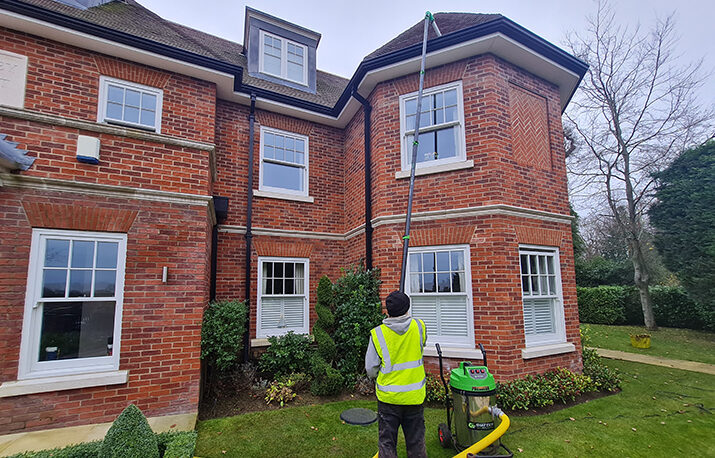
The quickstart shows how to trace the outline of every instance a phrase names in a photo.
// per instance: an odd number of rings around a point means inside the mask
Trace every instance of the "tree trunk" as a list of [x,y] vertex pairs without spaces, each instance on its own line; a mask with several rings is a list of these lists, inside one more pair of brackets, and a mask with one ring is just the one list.
[[658,329],[654,316],[649,288],[649,276],[643,254],[639,243],[635,240],[631,240],[631,259],[634,269],[634,282],[639,291],[640,300],[643,313],[645,326],[647,330],[653,331]]

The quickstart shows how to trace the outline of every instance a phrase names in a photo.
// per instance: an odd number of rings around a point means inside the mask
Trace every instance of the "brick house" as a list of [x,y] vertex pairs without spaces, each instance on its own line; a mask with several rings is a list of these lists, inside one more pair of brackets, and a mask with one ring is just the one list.
[[[366,57],[349,80],[315,69],[319,33],[247,7],[243,46],[162,19],[132,0],[1,0],[0,5],[0,223],[3,229],[0,244],[0,434],[108,422],[129,403],[135,403],[150,417],[196,414],[199,396],[201,316],[211,297],[249,299],[251,347],[266,346],[266,337],[292,331],[310,333],[317,282],[323,274],[335,279],[341,267],[360,262],[382,269],[383,293],[398,288],[410,166],[407,152],[414,129],[422,21]],[[441,342],[449,363],[481,357],[476,341],[490,349],[493,372],[502,380],[559,366],[580,370],[581,359],[561,115],[587,67],[580,61],[499,14],[440,13],[434,16],[443,34],[429,43],[407,288],[413,303],[412,313],[427,322],[430,344],[426,354],[434,356],[434,342]]]

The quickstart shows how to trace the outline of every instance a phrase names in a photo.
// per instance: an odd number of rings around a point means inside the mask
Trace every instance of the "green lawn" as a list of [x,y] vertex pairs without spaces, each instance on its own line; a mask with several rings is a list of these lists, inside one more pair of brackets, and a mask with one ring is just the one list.
[[[621,456],[628,457],[715,456],[715,444],[712,433],[715,429],[715,376],[621,361],[608,360],[607,365],[621,369],[624,381],[623,392],[545,415],[512,418],[512,425],[504,440],[517,457]],[[342,410],[353,407],[376,408],[376,402],[360,401],[319,405],[253,413],[227,418],[199,422],[196,455],[202,457],[316,457],[325,456],[370,457],[377,451],[377,426],[361,427],[342,424],[338,417]],[[454,454],[440,448],[436,435],[437,425],[445,419],[444,409],[426,409],[428,453],[430,457],[449,457]],[[402,444],[400,457],[405,455]]]
[[[644,327],[632,326],[614,326],[591,324],[581,324],[582,331],[589,336],[589,346],[594,347],[669,358],[715,364],[715,333],[673,328],[661,328],[656,331],[646,331]],[[651,347],[647,349],[639,349],[631,346],[629,335],[648,333],[652,335]]]

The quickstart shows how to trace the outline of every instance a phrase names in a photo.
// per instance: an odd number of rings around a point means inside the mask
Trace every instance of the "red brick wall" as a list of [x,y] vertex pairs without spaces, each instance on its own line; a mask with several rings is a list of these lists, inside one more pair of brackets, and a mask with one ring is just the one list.
[[[51,213],[53,206],[74,211],[103,211],[117,215],[126,212],[137,214],[128,234],[120,362],[120,370],[129,370],[129,382],[125,384],[19,396],[0,399],[0,434],[19,431],[111,421],[130,403],[135,403],[148,416],[195,412],[198,407],[200,338],[200,328],[203,309],[208,300],[209,245],[210,227],[205,207],[140,201],[94,196],[90,200],[79,194],[24,190],[1,187],[0,225],[5,229],[0,242],[0,259],[4,268],[0,272],[0,365],[0,382],[16,380],[26,285],[31,233],[31,226],[22,208],[43,208]],[[168,283],[161,282],[163,266],[168,266]]]
[[181,75],[170,73],[139,64],[131,63],[24,33],[13,31],[0,27],[0,45],[4,50],[28,56],[28,64],[25,109],[89,121],[97,121],[97,109],[99,93],[99,79],[101,75],[114,76],[163,89],[163,107],[161,133],[199,141],[213,142],[214,132],[216,90],[214,84]]

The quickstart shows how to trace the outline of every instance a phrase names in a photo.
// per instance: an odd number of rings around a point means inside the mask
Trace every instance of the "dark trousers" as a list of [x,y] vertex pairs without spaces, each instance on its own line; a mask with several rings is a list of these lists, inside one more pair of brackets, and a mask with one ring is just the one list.
[[402,426],[406,444],[408,458],[426,458],[424,411],[423,405],[396,405],[378,401],[379,447],[379,458],[397,458],[397,446],[398,428]]

